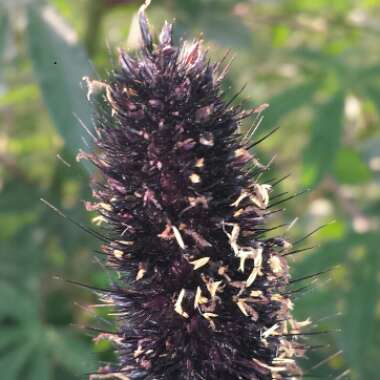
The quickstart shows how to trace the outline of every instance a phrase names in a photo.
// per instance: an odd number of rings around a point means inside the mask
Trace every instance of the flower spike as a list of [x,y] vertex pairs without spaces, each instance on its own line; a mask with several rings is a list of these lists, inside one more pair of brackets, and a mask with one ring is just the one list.
[[143,45],[135,59],[120,50],[120,65],[105,84],[96,87],[103,89],[108,111],[103,108],[97,115],[94,152],[80,156],[90,159],[102,174],[103,180],[94,179],[92,187],[96,203],[88,203],[87,208],[98,212],[106,237],[102,250],[106,255],[108,267],[119,274],[119,280],[101,300],[114,306],[118,331],[99,335],[115,345],[118,362],[102,367],[91,377],[136,380],[269,380],[299,379],[303,375],[295,359],[305,353],[303,325],[292,318],[293,303],[291,297],[289,268],[285,257],[293,245],[280,237],[265,238],[267,218],[277,210],[270,210],[270,199],[274,185],[259,183],[248,174],[251,167],[264,171],[267,167],[259,165],[251,150],[252,145],[238,133],[240,122],[250,114],[223,101],[220,79],[223,69],[209,61],[200,41],[184,42],[178,47],[173,44],[171,24],[165,23],[157,43],[153,43],[143,5],[139,15]]

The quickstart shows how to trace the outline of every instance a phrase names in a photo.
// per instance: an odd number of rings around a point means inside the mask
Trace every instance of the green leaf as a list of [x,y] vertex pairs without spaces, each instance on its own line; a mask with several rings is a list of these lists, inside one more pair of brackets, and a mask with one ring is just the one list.
[[334,222],[327,225],[318,232],[318,238],[322,241],[332,240],[336,240],[344,237],[347,231],[347,225],[346,221],[343,217],[342,219],[336,219]]
[[0,315],[5,316],[11,316],[16,318],[20,320],[33,320],[36,315],[36,306],[34,301],[33,303],[33,298],[19,289],[7,282],[1,280],[0,285],[0,297],[1,301],[0,306]]
[[340,183],[351,184],[358,184],[366,182],[371,179],[372,175],[370,170],[358,153],[351,149],[344,148],[339,151],[336,159],[334,167],[333,172],[335,176]]
[[[48,360],[48,353],[45,349],[44,342],[41,341],[41,325],[37,323],[28,323],[29,322],[14,327],[9,327],[0,329],[0,352],[3,352],[0,356],[0,371],[3,367],[10,379],[20,379],[20,371],[28,373],[23,378],[30,380],[35,379],[48,380],[48,376],[44,376],[44,368],[38,368],[38,376],[33,374],[38,366],[40,367],[42,358],[46,363]],[[27,370],[25,364],[27,360],[31,364]],[[39,354],[43,351],[44,352],[43,357]],[[7,361],[9,361],[9,366],[7,366]]]
[[373,82],[374,78],[379,78],[380,76],[380,65],[378,64],[374,64],[376,65],[371,65],[367,67],[361,68],[360,67],[357,73],[357,77],[360,82],[365,82],[365,85],[371,84]]
[[[361,234],[351,233],[338,240],[329,242],[314,252],[308,254],[296,267],[296,272],[293,277],[296,278],[337,266],[335,270],[326,276],[331,280],[326,288],[316,293],[308,295],[296,303],[298,314],[304,316],[309,315],[315,318],[331,315],[338,310],[338,306],[344,305],[342,319],[335,321],[341,331],[336,338],[344,353],[346,360],[352,370],[358,374],[357,378],[364,379],[377,378],[380,368],[379,363],[375,363],[370,359],[377,356],[378,339],[377,332],[380,328],[380,321],[378,313],[378,304],[380,297],[379,271],[380,265],[380,257],[378,250],[380,243],[380,237],[375,233]],[[328,279],[319,279],[322,283]]]
[[290,52],[295,58],[299,58],[302,62],[308,62],[317,66],[319,70],[335,70],[339,72],[343,70],[345,71],[345,64],[341,61],[340,57],[322,52],[319,50],[315,50],[304,47],[293,50]]
[[72,331],[66,330],[50,330],[48,333],[48,343],[52,353],[57,361],[70,372],[77,375],[85,373],[95,369],[95,360],[91,348],[75,335]]
[[1,328],[0,331],[0,352],[8,348],[8,346],[12,345],[21,341],[25,341],[25,335],[23,330],[18,327],[9,327],[5,328]]
[[7,15],[5,9],[1,8],[0,9],[0,57],[2,57],[6,41],[7,35],[9,28],[9,24]]
[[279,25],[274,26],[272,33],[272,46],[276,48],[283,47],[289,39],[290,31],[287,25],[283,24],[279,24]]
[[1,375],[4,379],[11,380],[18,380],[20,379],[19,375],[22,370],[24,365],[28,358],[33,352],[34,344],[33,344],[25,340],[24,345],[20,346],[15,349],[6,352],[6,354],[2,355],[0,359],[0,371]]
[[371,85],[365,88],[367,95],[373,103],[377,109],[378,114],[380,115],[380,90],[376,87]]
[[252,39],[251,37],[252,33],[241,21],[238,17],[231,15],[226,16],[226,14],[222,12],[215,12],[214,10],[210,12],[202,12],[197,20],[197,30],[204,33],[207,39],[215,41],[221,46],[230,47],[235,49],[240,48],[245,48],[250,47]]
[[[77,43],[75,34],[51,6],[38,6],[34,4],[27,8],[28,25],[26,34],[27,42],[35,73],[40,85],[44,99],[50,115],[54,122],[56,127],[64,139],[65,143],[72,153],[76,154],[82,146],[82,136],[88,137],[77,118],[81,120],[84,125],[91,129],[92,121],[92,109],[90,104],[86,99],[84,92],[80,85],[83,76],[93,76],[93,71],[86,54],[82,47]],[[85,167],[89,169],[90,165],[84,162]]]
[[341,238],[343,239],[332,241],[326,243],[320,248],[316,249],[311,252],[304,252],[303,256],[300,256],[301,260],[293,267],[295,272],[293,275],[294,278],[306,275],[311,272],[309,271],[319,272],[343,263],[346,259],[347,250],[350,245],[347,240],[347,236]]
[[51,380],[51,365],[46,347],[40,346],[34,354],[32,359],[29,364],[27,373],[28,373],[27,380]]
[[276,127],[280,119],[281,119],[291,112],[295,111],[303,106],[310,106],[314,94],[318,87],[314,81],[310,83],[304,83],[288,88],[284,91],[275,95],[268,101],[270,108],[265,114],[264,119],[264,123],[267,128],[271,128]]
[[380,368],[379,362],[374,363],[370,360],[371,352],[377,352],[377,348],[379,343],[377,334],[380,327],[379,317],[377,311],[378,304],[380,297],[380,286],[379,279],[380,257],[378,249],[380,242],[379,236],[373,235],[368,235],[355,239],[353,242],[360,245],[362,253],[355,261],[352,265],[352,269],[351,290],[346,294],[345,301],[346,301],[342,327],[341,343],[344,348],[348,363],[360,374],[360,378],[365,379],[377,378]]
[[0,107],[7,107],[17,105],[21,105],[35,100],[38,96],[38,87],[34,84],[26,84],[28,85],[19,86],[6,92],[4,95],[0,96]]
[[343,93],[338,93],[326,102],[316,109],[316,114],[312,125],[311,136],[308,144],[304,152],[303,181],[305,185],[316,185],[332,167],[339,149],[341,139],[342,129],[344,98]]
[[202,33],[206,39],[216,42],[219,46],[236,49],[248,49],[252,44],[252,32],[243,24],[239,18],[231,14],[226,15],[226,13],[219,10],[211,9],[206,7],[197,15],[192,14],[191,17],[181,18],[177,21],[174,29],[175,37],[179,39],[185,35],[188,37],[201,34]]

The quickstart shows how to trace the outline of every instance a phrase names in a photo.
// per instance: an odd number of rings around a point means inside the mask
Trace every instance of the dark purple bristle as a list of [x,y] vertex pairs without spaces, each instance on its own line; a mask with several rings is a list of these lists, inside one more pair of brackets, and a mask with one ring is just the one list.
[[297,356],[303,356],[305,350],[300,329],[310,321],[296,322],[291,315],[293,306],[288,287],[290,280],[285,256],[292,245],[280,237],[265,239],[266,223],[271,186],[254,182],[247,169],[254,164],[261,167],[249,151],[249,142],[244,142],[238,131],[240,121],[250,114],[237,107],[230,107],[223,99],[220,83],[223,78],[218,65],[209,63],[200,41],[186,42],[179,47],[172,45],[172,25],[165,23],[156,45],[152,39],[144,13],[140,11],[140,23],[143,45],[134,59],[121,51],[120,66],[107,83],[89,82],[90,86],[104,86],[109,112],[99,112],[93,154],[83,154],[94,163],[103,175],[104,180],[93,184],[93,192],[97,202],[86,206],[99,212],[97,220],[104,223],[107,239],[102,249],[107,256],[107,266],[120,274],[120,282],[102,299],[115,307],[119,330],[114,334],[100,334],[99,339],[108,339],[115,344],[118,362],[101,368],[94,378],[161,380],[211,380],[300,379],[302,373],[295,360]]

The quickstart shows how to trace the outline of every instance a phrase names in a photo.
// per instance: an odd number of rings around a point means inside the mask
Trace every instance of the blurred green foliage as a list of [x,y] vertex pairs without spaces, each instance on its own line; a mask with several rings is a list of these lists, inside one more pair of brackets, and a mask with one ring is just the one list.
[[[310,353],[304,367],[322,378],[378,379],[380,371],[380,236],[378,232],[380,205],[380,43],[380,0],[258,0],[244,1],[222,0],[153,0],[148,14],[157,31],[164,19],[176,19],[176,35],[191,38],[201,33],[214,58],[221,58],[228,48],[233,50],[235,58],[226,87],[231,96],[247,83],[240,100],[247,107],[265,103],[271,104],[256,136],[260,136],[273,127],[281,126],[280,130],[255,151],[264,164],[277,155],[271,169],[263,180],[292,173],[291,177],[282,183],[280,192],[296,192],[306,187],[311,189],[308,193],[287,203],[285,215],[276,217],[284,222],[300,219],[287,234],[295,241],[322,224],[335,220],[306,240],[299,243],[299,247],[317,245],[315,250],[293,255],[290,259],[295,277],[334,267],[329,274],[311,282],[312,287],[296,296],[296,314],[301,320],[311,316],[317,329],[329,329],[331,333],[311,339],[311,344],[322,344]],[[96,326],[100,323],[89,306],[95,300],[89,292],[66,284],[55,277],[101,286],[107,283],[107,274],[94,260],[97,242],[65,219],[54,214],[39,201],[42,196],[79,221],[89,225],[88,215],[83,210],[82,200],[89,199],[88,170],[74,161],[79,148],[86,148],[85,133],[81,123],[91,127],[91,108],[81,85],[83,76],[105,77],[115,59],[117,47],[134,48],[138,42],[135,15],[141,2],[124,0],[2,0],[0,4],[0,345],[0,372],[3,379],[45,380],[56,379],[68,380],[95,369],[110,348],[104,344],[92,345],[90,337],[73,326]],[[338,377],[348,369],[349,374]]]

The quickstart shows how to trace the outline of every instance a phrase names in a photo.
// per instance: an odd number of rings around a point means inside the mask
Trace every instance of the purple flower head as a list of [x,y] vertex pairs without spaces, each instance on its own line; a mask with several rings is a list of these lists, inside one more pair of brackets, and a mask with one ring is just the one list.
[[140,12],[140,25],[143,45],[134,58],[121,51],[120,66],[106,83],[95,82],[105,89],[106,109],[98,113],[94,152],[86,155],[102,173],[103,180],[94,181],[93,192],[96,202],[87,206],[98,211],[98,220],[104,223],[107,239],[101,250],[107,255],[107,266],[119,274],[119,282],[101,298],[113,306],[118,320],[116,333],[98,336],[114,343],[118,362],[102,367],[94,377],[137,380],[239,380],[300,379],[302,373],[295,359],[304,355],[305,345],[300,338],[300,329],[310,321],[296,322],[292,316],[293,305],[288,287],[290,280],[286,255],[292,245],[281,237],[266,238],[266,223],[271,212],[269,198],[273,185],[255,182],[248,169],[255,165],[257,171],[263,170],[251,152],[252,145],[238,133],[241,120],[252,114],[229,104],[223,99],[221,84],[225,73],[220,64],[210,63],[200,41],[183,42],[179,47],[173,44],[171,24],[165,23],[157,42],[153,41],[144,12]]

